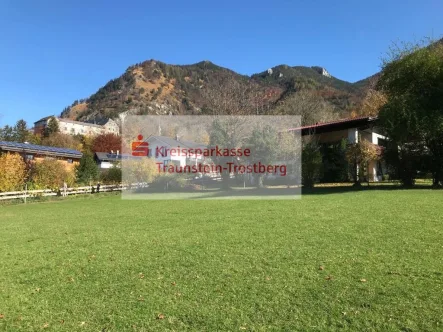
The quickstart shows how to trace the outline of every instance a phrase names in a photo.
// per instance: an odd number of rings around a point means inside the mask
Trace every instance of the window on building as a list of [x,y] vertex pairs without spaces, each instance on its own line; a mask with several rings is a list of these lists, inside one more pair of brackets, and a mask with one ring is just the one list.
[[67,163],[72,164],[73,163],[73,159],[67,159]]
[[34,160],[34,155],[30,154],[28,154],[25,156],[26,160]]

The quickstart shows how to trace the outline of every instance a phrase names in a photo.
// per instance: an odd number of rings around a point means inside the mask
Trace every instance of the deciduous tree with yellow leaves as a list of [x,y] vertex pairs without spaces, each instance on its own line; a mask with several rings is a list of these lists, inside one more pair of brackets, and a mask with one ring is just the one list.
[[0,156],[0,191],[6,192],[8,191],[21,190],[25,182],[27,173],[26,170],[26,165],[22,157],[17,154],[12,154],[6,153]]

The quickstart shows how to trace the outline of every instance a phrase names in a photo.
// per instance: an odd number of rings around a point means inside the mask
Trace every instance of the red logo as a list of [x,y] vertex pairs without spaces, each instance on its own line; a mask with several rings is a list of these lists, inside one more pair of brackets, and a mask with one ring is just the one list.
[[149,143],[143,141],[143,137],[140,133],[137,137],[138,141],[132,142],[131,147],[132,152],[132,156],[147,157],[149,154]]

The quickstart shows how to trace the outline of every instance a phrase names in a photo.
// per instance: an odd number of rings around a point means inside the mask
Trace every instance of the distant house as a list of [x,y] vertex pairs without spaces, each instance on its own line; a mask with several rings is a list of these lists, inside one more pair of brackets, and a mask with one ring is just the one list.
[[94,154],[94,158],[100,170],[105,170],[111,168],[115,165],[119,166],[119,165],[122,160],[133,159],[139,159],[142,157],[135,157],[129,154],[121,154],[118,152],[110,151],[112,152],[97,152]]
[[[202,148],[202,149],[207,147],[205,145],[185,140],[180,140],[177,136],[176,139],[164,136],[151,136],[145,141],[149,143],[149,152],[146,157],[152,158],[157,162],[163,163],[165,165],[170,164],[174,164],[178,166],[183,166],[196,164],[203,161],[203,157],[200,155],[185,153],[187,154],[178,153],[179,149]],[[131,154],[121,153],[118,151],[112,151],[108,152],[95,152],[94,159],[101,170],[106,170],[116,165],[118,166],[122,160],[127,160],[129,159],[138,160],[145,157],[135,156]]]
[[0,154],[7,153],[20,154],[25,161],[35,162],[39,162],[46,159],[55,159],[62,163],[68,169],[73,169],[79,162],[83,154],[79,151],[71,149],[60,148],[23,143],[11,142],[0,141]]
[[43,134],[47,126],[52,119],[56,119],[59,125],[59,129],[61,133],[71,135],[78,135],[93,136],[103,134],[111,133],[119,136],[119,127],[117,123],[111,119],[105,120],[102,124],[98,124],[85,122],[81,122],[63,118],[59,118],[51,116],[42,118],[34,123],[34,134],[40,135]]
[[208,147],[203,144],[181,139],[177,136],[175,139],[165,136],[150,136],[146,141],[149,143],[150,157],[155,158],[157,162],[161,162],[165,165],[171,163],[180,166],[192,165],[203,161],[203,156],[194,154],[184,153],[183,149],[204,149]]
[[[360,118],[346,119],[323,123],[319,123],[312,125],[289,129],[289,131],[300,131],[302,136],[310,136],[317,140],[320,143],[335,143],[345,139],[351,144],[357,143],[359,139],[365,140],[377,146],[384,146],[386,141],[386,137],[382,135],[379,127],[377,127],[378,119],[377,117],[358,117]],[[371,180],[376,181],[381,181],[382,177],[386,172],[384,163],[381,161],[372,161],[369,166],[369,175]]]

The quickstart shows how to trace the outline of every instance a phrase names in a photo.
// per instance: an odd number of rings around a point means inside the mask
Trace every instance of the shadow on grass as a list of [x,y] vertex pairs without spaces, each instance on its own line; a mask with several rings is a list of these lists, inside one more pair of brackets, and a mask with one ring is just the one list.
[[350,185],[332,186],[325,186],[310,188],[274,188],[270,187],[257,189],[253,188],[243,189],[219,190],[209,192],[209,191],[201,195],[190,197],[189,199],[206,199],[210,198],[215,199],[220,198],[267,199],[276,199],[280,198],[284,199],[299,198],[304,195],[322,195],[346,193],[353,193],[378,190],[376,191],[420,190],[426,189],[431,190],[439,190],[428,185],[422,184],[415,185],[414,187],[406,187],[394,184],[384,185],[370,184],[372,185],[364,185],[357,187]]
[[202,195],[190,197],[190,199],[224,199],[222,198],[231,199],[287,199],[293,199],[300,198],[301,194],[301,188],[258,188],[236,189],[235,188],[228,190],[221,190],[208,191]]
[[349,193],[356,192],[371,191],[375,190],[380,191],[413,190],[421,190],[425,189],[434,190],[438,190],[429,185],[422,184],[418,184],[412,187],[405,187],[400,185],[394,184],[388,184],[390,185],[383,184],[381,185],[373,184],[368,185],[363,185],[359,187],[354,186],[350,185],[346,186],[327,186],[311,188],[302,189],[302,195],[324,195],[328,194]]
[[243,199],[248,200],[260,200],[299,199],[303,196],[349,193],[355,193],[369,191],[381,191],[428,190],[436,190],[430,184],[417,184],[413,187],[407,188],[395,183],[372,183],[368,186],[366,183],[361,186],[356,187],[349,183],[340,183],[338,184],[322,184],[312,188],[288,187],[271,187],[259,188],[249,187],[245,188],[237,187],[231,187],[231,189],[207,189],[192,191],[148,191],[141,193],[135,193],[125,196],[126,199],[169,200],[167,199],[193,200],[230,199],[239,200]]

